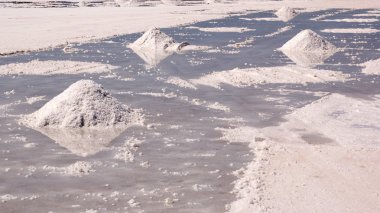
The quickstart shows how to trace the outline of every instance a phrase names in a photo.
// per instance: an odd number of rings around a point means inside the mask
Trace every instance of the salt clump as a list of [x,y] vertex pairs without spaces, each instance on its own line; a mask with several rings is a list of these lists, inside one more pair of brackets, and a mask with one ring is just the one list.
[[332,56],[338,49],[332,44],[318,34],[311,30],[303,30],[290,40],[283,45],[280,50],[292,60],[296,63],[302,65],[312,65],[322,63],[328,58]]
[[279,9],[275,14],[277,16],[283,21],[287,22],[288,21],[296,17],[298,14],[293,8],[287,7],[283,7]]

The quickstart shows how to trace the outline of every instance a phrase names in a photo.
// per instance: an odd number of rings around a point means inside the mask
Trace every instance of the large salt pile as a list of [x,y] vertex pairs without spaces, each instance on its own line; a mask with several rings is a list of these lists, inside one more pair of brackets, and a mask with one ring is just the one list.
[[22,123],[44,134],[59,144],[73,153],[80,156],[85,156],[92,155],[102,150],[115,138],[129,126],[142,124],[143,120],[143,116],[138,112],[121,104],[106,91],[101,85],[89,80],[80,80],[72,85],[60,94],[47,103],[37,111],[29,115],[23,116]]
[[133,50],[146,62],[151,65],[157,65],[161,61],[167,57],[175,52],[180,51],[183,47],[188,45],[188,42],[178,43],[172,38],[158,29],[156,28],[152,28],[147,31],[138,39],[133,43],[128,46]]
[[29,126],[37,128],[43,127],[60,128],[102,127],[122,127],[141,122],[141,116],[129,108],[119,103],[116,99],[112,97],[108,91],[104,90],[102,86],[91,80],[80,80],[72,85],[60,94],[45,104],[42,108],[35,112],[24,117],[23,122]]
[[296,63],[302,65],[313,65],[321,63],[325,60],[333,55],[338,49],[324,38],[319,35],[313,31],[308,29],[302,31],[287,42],[279,49],[292,60]]
[[275,14],[277,17],[283,21],[287,22],[288,21],[296,17],[298,14],[293,8],[287,7],[283,7],[279,9]]

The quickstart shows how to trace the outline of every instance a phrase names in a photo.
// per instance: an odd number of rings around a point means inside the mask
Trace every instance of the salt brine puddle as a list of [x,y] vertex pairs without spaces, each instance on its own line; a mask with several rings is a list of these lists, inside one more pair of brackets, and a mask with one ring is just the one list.
[[[337,12],[338,9],[311,13],[302,13],[290,22],[272,21],[255,21],[250,19],[275,17],[271,12],[263,12],[194,24],[198,28],[227,27],[254,29],[254,31],[232,32],[206,32],[193,28],[182,27],[162,30],[178,41],[187,41],[192,44],[210,46],[210,50],[171,55],[164,60],[156,67],[149,66],[130,49],[126,48],[126,44],[135,41],[141,34],[135,34],[117,37],[94,43],[75,45],[77,53],[65,53],[60,49],[0,58],[0,65],[33,60],[60,60],[93,61],[121,67],[108,74],[91,74],[44,76],[1,76],[0,81],[0,128],[1,179],[0,196],[9,194],[0,205],[3,211],[64,212],[82,212],[93,209],[102,212],[223,212],[226,206],[236,198],[230,193],[235,179],[232,172],[242,167],[252,159],[247,145],[219,140],[222,135],[218,128],[232,128],[239,125],[260,127],[278,124],[282,116],[295,107],[300,107],[316,99],[325,92],[348,93],[355,96],[365,96],[380,93],[380,81],[377,77],[361,75],[360,68],[351,64],[378,58],[380,45],[377,41],[379,34],[363,34],[359,35],[320,33],[321,29],[336,28],[380,28],[379,23],[339,23],[310,21],[311,18]],[[98,153],[84,157],[57,144],[44,134],[17,124],[17,116],[34,112],[74,82],[84,78],[90,78],[101,84],[121,102],[136,108],[141,108],[146,116],[147,127],[132,127],[121,133],[109,133],[114,140],[102,147]],[[346,82],[306,85],[278,84],[262,84],[255,87],[237,88],[230,85],[222,85],[222,90],[205,86],[197,86],[197,90],[179,87],[165,82],[171,75],[186,80],[199,78],[214,71],[230,70],[236,68],[284,66],[292,62],[277,49],[299,32],[306,28],[316,31],[340,48],[348,48],[326,60],[324,64],[315,67],[345,72],[355,78]],[[339,19],[367,12],[364,10],[340,12],[327,19]],[[88,162],[92,166],[72,171],[70,166],[78,161]],[[249,46],[234,48],[228,45],[246,41],[251,38],[254,42]],[[26,103],[26,97],[46,96],[43,100],[32,104]],[[60,138],[61,134],[54,134],[50,138]],[[82,177],[76,177],[73,173],[78,172]],[[288,29],[283,32],[278,29]]]

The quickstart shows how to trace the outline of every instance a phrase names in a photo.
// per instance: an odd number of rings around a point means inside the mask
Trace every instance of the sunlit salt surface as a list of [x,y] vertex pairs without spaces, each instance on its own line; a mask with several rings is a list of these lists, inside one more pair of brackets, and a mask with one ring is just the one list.
[[[259,20],[277,17],[270,11],[197,23],[190,28],[186,26],[161,30],[178,41],[186,41],[194,45],[209,46],[208,50],[169,55],[152,66],[125,45],[138,39],[142,34],[125,35],[87,44],[70,44],[75,51],[65,51],[61,48],[0,58],[0,65],[38,60],[67,60],[102,63],[119,68],[107,73],[84,73],[76,75],[5,75],[0,78],[0,145],[1,161],[0,166],[2,183],[0,190],[2,212],[18,212],[25,208],[32,212],[82,212],[89,210],[120,212],[219,212],[225,211],[226,206],[235,200],[235,195],[231,193],[235,177],[232,172],[244,166],[252,157],[247,144],[230,143],[220,130],[242,125],[257,127],[266,127],[276,125],[288,111],[305,105],[319,98],[321,93],[329,92],[364,97],[380,92],[380,79],[375,75],[364,75],[360,64],[380,57],[378,40],[379,34],[337,34],[320,31],[324,29],[365,28],[379,29],[379,22],[335,22],[312,20],[312,18],[324,16],[330,20],[350,18],[355,14],[364,14],[365,10],[355,11],[327,10],[310,13],[302,13],[288,22]],[[132,127],[123,132],[89,133],[75,131],[53,132],[30,129],[18,123],[20,115],[34,112],[79,79],[92,79],[104,86],[121,102],[143,111],[146,121],[144,127]],[[256,67],[277,67],[300,64],[307,71],[309,61],[314,68],[341,72],[350,76],[345,82],[320,82],[297,84],[291,82],[270,84],[264,82],[243,87],[237,87],[232,84],[220,84],[219,88],[194,84],[189,80],[198,79],[213,72]],[[341,50],[316,62],[307,55],[288,57],[277,49],[303,29],[310,29],[325,37]],[[201,31],[197,29],[218,27],[254,29],[240,32],[226,32]],[[102,143],[91,143],[92,138],[104,138]],[[249,45],[234,45],[248,40]]]

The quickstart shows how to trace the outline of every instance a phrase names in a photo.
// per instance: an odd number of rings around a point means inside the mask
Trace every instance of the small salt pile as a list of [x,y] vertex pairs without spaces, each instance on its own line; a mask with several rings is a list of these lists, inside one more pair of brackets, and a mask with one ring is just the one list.
[[23,118],[23,123],[34,128],[48,127],[55,128],[71,128],[94,127],[108,127],[127,126],[141,121],[140,115],[129,108],[119,103],[116,99],[112,97],[108,91],[104,90],[102,86],[91,80],[80,80],[72,85],[60,94],[52,99],[37,111]]
[[181,48],[189,44],[187,42],[179,43],[178,43],[172,38],[166,34],[162,32],[157,28],[152,28],[147,31],[138,39],[133,43],[129,46],[132,48],[136,48],[154,51],[164,51],[162,50],[171,51],[177,51],[181,50]]
[[360,65],[364,67],[362,71],[364,74],[371,75],[380,75],[380,57],[379,59],[368,61]]
[[287,7],[283,7],[279,9],[275,14],[280,19],[285,22],[286,22],[293,19],[294,18],[298,15],[298,11],[297,13],[293,8]]
[[128,46],[148,64],[152,66],[156,66],[158,64],[163,60],[174,53],[179,51],[186,46],[190,44],[186,42],[178,43],[172,38],[158,29],[156,28],[152,28],[147,31],[138,39],[133,43]]
[[323,63],[327,58],[331,57],[334,53],[338,51],[336,47],[318,34],[311,30],[307,29],[302,31],[287,42],[279,49],[293,61],[298,64],[304,66],[313,66],[317,64]]
[[304,52],[329,52],[334,51],[334,53],[337,49],[334,45],[327,41],[327,40],[316,33],[313,31],[308,29],[302,31],[295,36],[290,40],[283,45],[280,49],[283,50],[301,51]]

